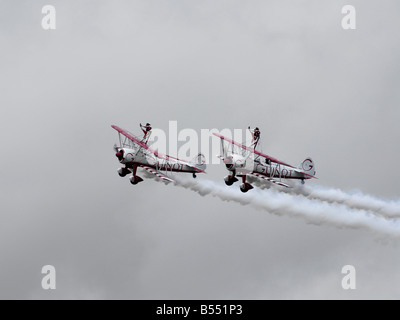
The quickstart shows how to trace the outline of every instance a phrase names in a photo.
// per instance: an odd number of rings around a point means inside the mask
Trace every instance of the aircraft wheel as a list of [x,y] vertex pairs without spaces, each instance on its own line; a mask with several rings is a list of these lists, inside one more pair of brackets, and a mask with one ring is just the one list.
[[224,179],[226,185],[228,186],[232,186],[233,184],[234,183],[238,181],[238,179],[236,177],[226,176]]
[[125,177],[129,172],[128,170],[124,168],[119,168],[121,169],[117,169],[119,170],[117,171],[120,177]]
[[242,183],[240,186],[240,190],[244,193],[245,193],[250,190],[254,188],[253,187],[251,184],[247,183]]
[[135,185],[144,180],[140,177],[138,176],[132,176],[130,179],[131,184]]
[[224,180],[226,185],[228,186],[232,186],[233,185],[233,181],[229,180]]

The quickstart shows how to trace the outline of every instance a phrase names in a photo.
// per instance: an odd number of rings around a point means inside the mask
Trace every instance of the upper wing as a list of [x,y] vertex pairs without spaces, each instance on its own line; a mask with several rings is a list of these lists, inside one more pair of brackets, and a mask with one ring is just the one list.
[[159,151],[154,150],[145,143],[135,136],[129,132],[125,130],[118,127],[119,126],[112,125],[111,127],[126,137],[139,146],[147,150],[152,153],[158,157],[162,158],[166,160],[169,160],[169,158],[172,158],[167,156],[158,152]]
[[253,153],[270,160],[271,161],[275,163],[280,164],[296,169],[295,167],[279,160],[262,153],[256,150],[253,149],[255,148],[248,147],[229,138],[223,136],[217,133],[213,133],[213,134],[221,139],[233,144]]

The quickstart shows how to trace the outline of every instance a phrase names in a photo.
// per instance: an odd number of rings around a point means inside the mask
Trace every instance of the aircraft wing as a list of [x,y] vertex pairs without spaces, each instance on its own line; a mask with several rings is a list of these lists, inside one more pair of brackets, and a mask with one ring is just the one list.
[[140,166],[148,172],[163,180],[167,182],[175,182],[174,180],[170,178],[156,170],[150,167],[144,166]]
[[118,127],[119,126],[112,125],[111,127],[130,140],[137,145],[147,150],[152,153],[156,156],[163,159],[168,160],[173,157],[171,157],[167,156],[158,152],[150,147],[149,146],[134,135],[127,131]]
[[293,167],[293,166],[274,158],[262,153],[258,151],[253,148],[246,146],[231,139],[223,136],[217,133],[213,133],[213,134],[221,139],[233,144],[237,146],[253,153],[260,156],[270,160],[271,161],[275,163],[280,164],[293,168],[297,170],[297,168]]
[[289,185],[277,180],[270,178],[267,177],[263,175],[256,173],[250,173],[250,175],[252,175],[258,178],[260,178],[266,180],[275,184],[289,188],[292,188]]

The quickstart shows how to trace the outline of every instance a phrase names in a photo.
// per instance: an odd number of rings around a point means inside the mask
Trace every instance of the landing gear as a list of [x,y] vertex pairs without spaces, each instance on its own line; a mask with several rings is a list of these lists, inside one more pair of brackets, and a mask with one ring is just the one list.
[[240,190],[244,193],[245,193],[254,188],[251,184],[247,183],[242,183],[240,186]]
[[245,193],[250,190],[253,189],[253,186],[250,184],[246,182],[246,175],[242,175],[242,184],[240,186],[240,190],[244,193]]
[[234,176],[233,175],[231,176],[229,175],[225,177],[224,180],[226,185],[229,186],[234,185],[232,184],[238,181],[238,179]]
[[137,166],[135,164],[132,168],[132,177],[131,175],[130,180],[131,184],[135,185],[144,180],[140,177],[136,175],[137,170]]
[[117,170],[118,173],[120,177],[124,177],[131,172],[130,171],[130,170],[126,168],[121,168]]
[[303,185],[305,184],[305,180],[303,178],[301,181],[302,186]]
[[140,177],[138,176],[133,176],[129,178],[131,179],[130,180],[131,184],[135,185],[144,180]]
[[197,177],[195,173],[193,173],[193,178],[196,178]]

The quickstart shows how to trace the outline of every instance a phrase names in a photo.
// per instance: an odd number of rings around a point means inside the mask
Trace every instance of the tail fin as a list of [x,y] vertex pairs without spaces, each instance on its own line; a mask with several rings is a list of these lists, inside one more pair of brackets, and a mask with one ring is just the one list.
[[202,171],[205,171],[206,167],[206,160],[204,155],[200,153],[195,157],[194,157],[192,161],[191,160],[191,165],[192,165]]
[[298,166],[298,170],[299,169],[304,172],[310,175],[315,176],[316,172],[315,167],[315,165],[313,161],[310,157],[308,157]]

